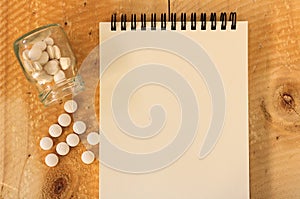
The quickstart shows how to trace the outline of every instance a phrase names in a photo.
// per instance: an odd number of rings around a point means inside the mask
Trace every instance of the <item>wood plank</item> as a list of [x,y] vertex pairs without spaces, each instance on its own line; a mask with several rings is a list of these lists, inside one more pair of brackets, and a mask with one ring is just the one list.
[[[98,21],[109,21],[111,13],[124,13],[128,14],[145,12],[149,14],[153,12],[159,13],[167,11],[168,7],[166,0],[144,2],[140,1],[102,0],[81,1],[69,0],[57,1],[51,0],[44,2],[40,0],[28,1],[22,0],[17,2],[5,0],[0,2],[0,117],[0,185],[0,198],[71,198],[98,198],[98,177],[99,167],[97,163],[90,166],[83,165],[80,161],[80,154],[84,149],[83,144],[71,151],[69,155],[61,160],[59,166],[53,169],[47,168],[42,161],[47,153],[41,151],[38,146],[39,139],[46,134],[48,125],[55,121],[62,108],[61,104],[47,109],[37,99],[37,93],[33,85],[27,82],[15,58],[11,47],[14,40],[20,35],[39,26],[50,23],[59,23],[63,25],[67,33],[80,65],[89,52],[98,44]],[[300,198],[300,171],[298,166],[300,161],[299,106],[299,71],[297,67],[299,63],[300,2],[290,0],[259,1],[247,0],[239,1],[229,0],[211,1],[207,0],[199,1],[171,0],[171,12],[206,12],[237,11],[239,20],[249,20],[249,62],[250,154],[251,198]]]
[[[61,158],[58,166],[54,168],[49,168],[42,162],[47,152],[42,151],[39,147],[39,141],[41,137],[47,135],[48,126],[56,121],[59,114],[63,112],[62,104],[46,108],[38,101],[37,92],[34,86],[27,82],[13,53],[12,44],[17,37],[39,26],[51,23],[58,23],[62,25],[67,33],[77,58],[79,66],[92,49],[98,45],[98,22],[103,21],[109,21],[112,13],[150,12],[163,10],[167,9],[167,1],[157,1],[150,3],[138,1],[98,1],[94,0],[86,1],[67,0],[59,1],[50,0],[45,2],[40,0],[28,1],[0,1],[1,22],[0,35],[1,46],[0,56],[0,109],[1,118],[0,133],[0,198],[10,199],[21,198],[98,198],[99,192],[99,162],[87,166],[80,161],[80,154],[86,149],[82,144],[71,150],[70,154]],[[66,136],[61,136],[55,143],[64,140]],[[72,131],[69,127],[66,132]]]

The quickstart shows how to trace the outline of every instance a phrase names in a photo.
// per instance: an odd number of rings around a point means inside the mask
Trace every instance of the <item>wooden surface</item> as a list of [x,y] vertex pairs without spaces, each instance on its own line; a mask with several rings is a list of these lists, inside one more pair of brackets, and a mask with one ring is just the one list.
[[71,150],[69,155],[62,158],[58,166],[50,169],[44,165],[43,158],[47,154],[39,149],[38,144],[41,137],[47,134],[47,128],[51,123],[56,121],[58,114],[62,112],[62,105],[46,108],[38,101],[37,92],[34,86],[27,82],[13,54],[12,43],[19,36],[36,27],[50,23],[58,23],[62,25],[67,33],[80,65],[83,60],[98,43],[98,21],[110,21],[110,16],[113,12],[129,14],[133,13],[169,12],[206,12],[237,11],[239,20],[249,20],[249,118],[251,197],[253,199],[296,199],[300,198],[300,90],[299,45],[300,33],[300,0],[278,0],[270,1],[248,0],[220,0],[216,1],[206,0],[201,1],[171,0],[169,6],[167,0],[145,1],[133,0],[123,1],[119,0],[83,1],[67,0],[31,1],[24,0],[16,1],[0,0],[0,7],[0,180],[0,199],[63,198],[98,198],[99,190],[99,162],[88,166],[81,163],[80,154],[85,149],[83,145]]

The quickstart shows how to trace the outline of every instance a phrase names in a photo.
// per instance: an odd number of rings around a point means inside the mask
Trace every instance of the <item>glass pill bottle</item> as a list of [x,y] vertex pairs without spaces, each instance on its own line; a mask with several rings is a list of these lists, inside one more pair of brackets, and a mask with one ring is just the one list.
[[84,89],[83,81],[80,76],[77,75],[77,70],[76,59],[65,32],[61,26],[57,24],[50,24],[36,29],[23,35],[14,42],[14,51],[16,56],[27,79],[37,87],[39,94],[39,98],[42,103],[47,106],[59,101],[64,98],[70,95],[75,95]]

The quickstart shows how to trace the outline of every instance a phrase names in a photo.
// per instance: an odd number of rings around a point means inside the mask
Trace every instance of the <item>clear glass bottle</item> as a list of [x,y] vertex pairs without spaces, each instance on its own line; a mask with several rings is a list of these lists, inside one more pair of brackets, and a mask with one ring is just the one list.
[[20,64],[27,79],[36,85],[39,93],[39,98],[42,103],[47,106],[56,102],[70,95],[74,95],[83,90],[84,86],[83,81],[80,76],[77,75],[77,70],[76,59],[65,33],[61,26],[57,24],[48,24],[50,25],[43,26],[36,29],[23,35],[14,42],[14,52]]

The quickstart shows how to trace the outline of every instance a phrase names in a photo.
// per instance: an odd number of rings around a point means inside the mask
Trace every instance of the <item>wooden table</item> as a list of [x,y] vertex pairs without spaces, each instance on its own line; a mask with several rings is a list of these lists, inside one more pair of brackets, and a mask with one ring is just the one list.
[[99,190],[99,162],[87,166],[81,163],[80,154],[86,149],[82,144],[78,147],[74,148],[68,156],[63,158],[57,167],[49,169],[43,162],[46,152],[41,151],[38,144],[41,137],[47,134],[48,125],[56,121],[57,116],[62,110],[62,104],[46,108],[39,102],[35,87],[27,82],[13,53],[12,44],[17,37],[30,30],[42,25],[52,23],[60,23],[66,31],[74,50],[79,64],[98,43],[98,21],[110,21],[111,13],[121,14],[163,12],[208,12],[237,11],[239,20],[249,20],[249,95],[250,157],[251,199],[258,199],[300,198],[300,91],[299,70],[300,58],[300,0],[276,0],[272,1],[244,0],[193,1],[181,0],[133,1],[107,0],[57,1],[53,0],[45,1],[38,0],[32,1],[15,1],[1,0],[0,5],[0,136],[0,199],[33,198],[98,198]]

